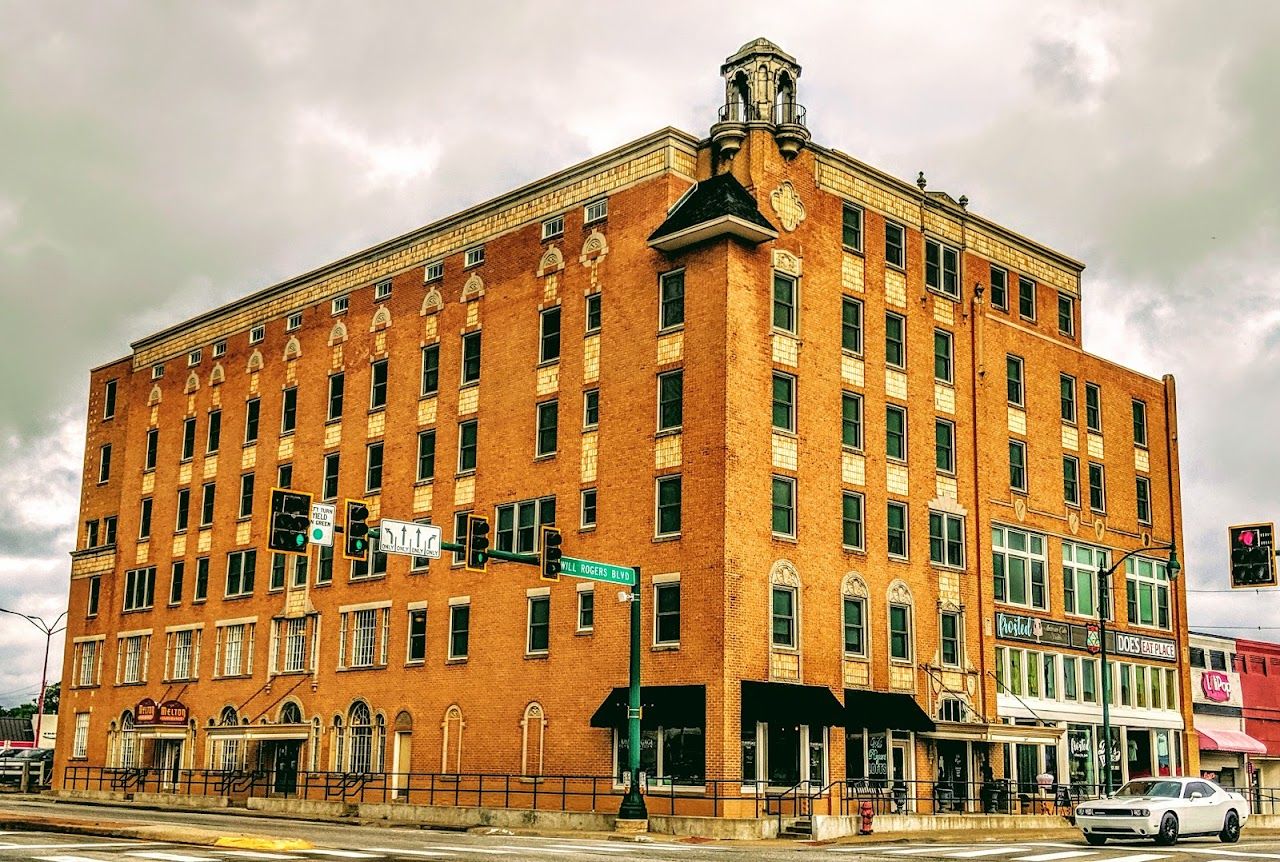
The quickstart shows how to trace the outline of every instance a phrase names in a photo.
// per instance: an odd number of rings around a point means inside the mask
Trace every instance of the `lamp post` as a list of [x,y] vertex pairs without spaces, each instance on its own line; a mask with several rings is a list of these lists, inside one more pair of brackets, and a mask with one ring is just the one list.
[[1100,655],[1102,682],[1102,753],[1105,793],[1109,797],[1113,790],[1111,763],[1110,715],[1111,681],[1109,671],[1107,645],[1107,623],[1110,617],[1110,578],[1126,559],[1143,552],[1168,550],[1169,554],[1168,573],[1170,581],[1176,580],[1181,570],[1174,543],[1168,543],[1131,550],[1122,555],[1107,570],[1099,566],[1097,577]]
[[34,731],[36,748],[40,747],[42,719],[47,682],[47,663],[51,640],[52,636],[65,630],[65,626],[59,627],[68,612],[63,611],[52,623],[48,623],[42,618],[6,609],[0,607],[0,612],[24,618],[45,635],[45,646],[39,694],[37,699],[36,716]]
[[630,644],[627,722],[628,732],[628,771],[630,778],[628,790],[620,805],[618,819],[637,822],[646,821],[648,817],[646,804],[639,785],[641,705],[640,665],[641,643],[641,621],[640,568],[636,567],[629,597],[630,607]]

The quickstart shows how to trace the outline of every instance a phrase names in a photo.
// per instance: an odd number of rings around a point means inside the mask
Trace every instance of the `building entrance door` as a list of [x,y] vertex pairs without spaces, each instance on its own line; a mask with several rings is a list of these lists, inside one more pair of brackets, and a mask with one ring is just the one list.
[[156,739],[154,747],[154,763],[160,774],[160,784],[162,790],[172,790],[177,787],[180,777],[182,757],[183,741],[178,739]]
[[273,777],[272,789],[275,794],[284,795],[291,795],[297,791],[297,776],[301,742],[292,740],[274,742],[271,764]]
[[967,750],[968,744],[962,741],[950,740],[938,740],[938,768],[937,783],[935,787],[935,800],[939,811],[962,811],[966,809],[969,781],[969,762]]
[[895,811],[899,814],[909,810],[910,806],[909,798],[915,794],[910,793],[911,781],[911,746],[908,741],[895,739],[892,743],[890,762],[891,766],[890,783]]

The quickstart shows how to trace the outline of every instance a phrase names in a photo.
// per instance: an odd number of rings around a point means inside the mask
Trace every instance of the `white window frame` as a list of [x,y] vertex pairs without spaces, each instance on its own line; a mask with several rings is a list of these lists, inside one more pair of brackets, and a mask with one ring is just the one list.
[[226,354],[227,346],[227,341],[225,339],[214,342],[212,349],[212,354],[213,358],[220,358]]
[[265,338],[265,325],[260,324],[251,328],[249,334],[249,344],[253,345],[262,342]]
[[564,235],[565,226],[563,213],[544,220],[541,224],[541,240],[547,240]]
[[288,315],[286,319],[286,331],[289,332],[295,331],[301,328],[303,323],[303,311],[297,311]]
[[163,378],[165,370],[163,363],[156,363],[151,368],[151,380],[157,380]]
[[77,712],[75,718],[74,734],[71,758],[76,759],[86,759],[91,714],[87,712]]
[[188,367],[198,366],[202,362],[203,348],[196,348],[188,353],[187,362]]
[[[1105,568],[1109,563],[1107,550],[1088,544],[1063,540],[1061,545],[1063,588],[1063,609],[1064,615],[1096,621],[1098,615],[1099,601],[1097,586],[1097,576],[1099,568]],[[1088,585],[1089,607],[1087,611],[1080,610],[1080,586],[1082,582]],[[1114,595],[1112,595],[1106,619],[1114,621]],[[1088,560],[1080,560],[1083,551],[1088,554]],[[1072,589],[1066,588],[1069,582]]]
[[[1174,609],[1173,604],[1174,591],[1171,580],[1168,576],[1168,564],[1164,561],[1135,555],[1125,560],[1126,617],[1131,626],[1161,631],[1172,631]],[[1141,619],[1141,589],[1142,585],[1150,585],[1152,592],[1152,617],[1150,623]],[[1162,594],[1166,625],[1160,625],[1160,611]],[[1139,608],[1139,614],[1135,616],[1128,613],[1128,606]],[[1144,573],[1144,567],[1150,567],[1150,574]],[[1116,592],[1114,583],[1111,592]]]
[[[680,584],[681,578],[678,573],[655,575],[652,580],[653,611],[652,616],[652,647],[673,649],[680,647],[683,624],[683,614],[684,610]],[[680,593],[680,608],[677,612],[679,633],[675,640],[659,640],[659,610],[660,604],[657,596],[662,589],[668,589],[673,587]]]
[[[551,629],[550,614],[550,588],[535,588],[526,591],[526,622],[525,655],[535,657],[549,655]],[[533,649],[533,610],[535,603],[545,602],[547,607],[547,646],[539,649]]]
[[[930,556],[931,566],[959,570],[965,569],[966,555],[966,537],[965,532],[966,524],[963,516],[930,508],[928,513],[929,517],[930,547]],[[949,528],[952,523],[958,523],[960,532],[959,553],[958,563],[951,561],[948,545]],[[939,519],[942,530],[942,534],[939,538],[942,545],[942,560],[934,559],[933,550],[934,538],[932,526],[935,518]]]
[[[1050,586],[1049,565],[1047,555],[1048,542],[1045,535],[1022,529],[997,525],[992,526],[992,540],[993,556],[998,553],[1005,557],[1005,597],[996,599],[997,604],[1049,612],[1053,605]],[[1010,576],[1008,561],[1009,556],[1023,559],[1024,564],[1025,592],[1026,602],[1016,602],[1011,599],[1009,590]],[[1040,563],[1042,578],[1044,602],[1042,606],[1034,602],[1034,580],[1033,569],[1036,562]],[[1007,537],[1012,533],[1024,535],[1026,539],[1026,550],[1018,550],[1011,547]],[[1033,549],[1038,540],[1040,547],[1039,553]]]
[[424,284],[442,280],[444,273],[444,263],[443,259],[428,262],[424,267]]
[[[590,633],[594,631],[595,598],[594,585],[589,582],[579,583],[576,587],[576,599],[575,632],[579,634]],[[583,626],[584,596],[590,597],[592,608],[592,620],[590,625]]]
[[[470,598],[469,597],[457,597],[449,599],[449,608],[447,636],[447,659],[452,662],[465,661],[469,660],[471,637]],[[460,654],[454,654],[454,634],[455,630],[454,623],[455,613],[462,608],[466,608],[468,617],[467,622],[467,652]]]
[[596,199],[588,202],[584,205],[583,212],[584,225],[593,223],[604,220],[608,217],[609,203],[609,199],[607,197]]
[[[959,300],[961,293],[959,281],[960,255],[958,249],[937,239],[925,238],[925,276],[926,288],[932,292],[953,300]],[[930,284],[930,267],[928,262],[931,247],[936,247],[938,257],[937,264],[938,284]],[[952,259],[951,281],[954,286],[954,291],[947,290],[948,275],[946,263],[948,258],[948,253]]]
[[349,308],[349,295],[345,294],[341,296],[335,297],[331,300],[331,316],[337,316],[346,314]]
[[480,245],[466,249],[464,253],[464,268],[469,268],[481,265],[485,262],[485,245]]
[[375,302],[381,302],[391,297],[392,293],[392,283],[391,279],[383,279],[374,284],[374,294],[373,298]]

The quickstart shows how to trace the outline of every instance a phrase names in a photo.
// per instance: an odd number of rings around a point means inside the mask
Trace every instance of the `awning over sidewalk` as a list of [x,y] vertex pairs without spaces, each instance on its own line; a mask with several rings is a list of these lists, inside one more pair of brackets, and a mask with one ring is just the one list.
[[1210,729],[1197,726],[1196,730],[1200,739],[1199,749],[1207,751],[1240,752],[1254,754],[1267,754],[1267,749],[1265,744],[1244,732],[1218,729]]
[[[641,724],[644,729],[696,727],[705,727],[706,716],[705,695],[705,685],[674,685],[670,686],[642,686],[640,695],[641,709]],[[625,728],[627,724],[627,714],[629,694],[629,687],[614,687],[590,719],[590,726],[598,728]]]
[[920,732],[936,731],[936,725],[911,694],[884,692],[860,689],[844,689],[845,699],[843,724],[850,728],[865,728],[870,731],[898,730]]
[[751,727],[757,722],[784,724],[803,724],[827,726],[843,725],[844,719],[844,710],[836,696],[825,686],[743,680],[741,684],[742,701],[741,722],[744,727]]

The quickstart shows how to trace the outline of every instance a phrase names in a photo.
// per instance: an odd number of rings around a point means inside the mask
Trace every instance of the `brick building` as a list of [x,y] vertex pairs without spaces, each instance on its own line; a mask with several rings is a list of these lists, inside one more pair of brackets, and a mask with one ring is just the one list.
[[1248,757],[1253,787],[1266,789],[1255,801],[1256,806],[1265,798],[1269,812],[1277,809],[1277,791],[1280,787],[1280,644],[1246,639],[1235,639],[1235,654],[1228,657],[1233,675],[1237,675],[1242,690],[1244,729],[1246,734],[1261,745],[1264,751],[1251,750]]
[[[985,768],[1025,783],[1044,769],[1092,783],[1099,685],[1086,638],[1099,556],[1181,539],[1173,381],[1150,379],[1081,350],[1080,263],[967,210],[967,200],[902,181],[811,140],[796,96],[800,65],[768,41],[755,40],[724,63],[726,102],[705,140],[668,128],[475,207],[144,338],[91,376],[80,549],[73,554],[59,777],[66,787],[98,767],[154,767],[161,786],[181,786],[184,772],[269,774],[260,792],[291,793],[304,773],[385,774],[416,774],[617,775],[626,755],[616,688],[626,683],[628,608],[600,584],[539,581],[535,569],[496,563],[480,576],[453,562],[376,554],[364,565],[313,549],[307,557],[274,557],[266,548],[266,502],[273,485],[369,502],[373,517],[431,520],[452,535],[461,513],[490,514],[498,548],[533,552],[540,524],[560,526],[567,555],[642,567],[645,768],[654,786],[690,789],[821,787],[844,778],[909,797],[895,804],[931,810],[926,798],[972,807]],[[1152,553],[1117,588],[1117,711],[1127,773],[1195,765],[1181,732],[1189,724],[1184,595]]]

